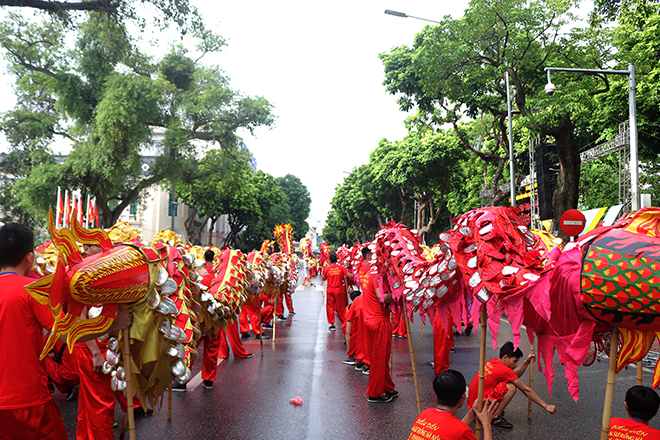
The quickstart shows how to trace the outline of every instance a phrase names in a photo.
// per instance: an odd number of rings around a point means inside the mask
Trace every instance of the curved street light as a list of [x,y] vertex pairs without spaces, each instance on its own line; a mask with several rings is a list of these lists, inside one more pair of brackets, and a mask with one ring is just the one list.
[[431,20],[419,17],[412,16],[408,15],[405,13],[387,9],[383,12],[386,14],[404,18],[412,18],[421,20],[433,23],[438,23],[438,21]]

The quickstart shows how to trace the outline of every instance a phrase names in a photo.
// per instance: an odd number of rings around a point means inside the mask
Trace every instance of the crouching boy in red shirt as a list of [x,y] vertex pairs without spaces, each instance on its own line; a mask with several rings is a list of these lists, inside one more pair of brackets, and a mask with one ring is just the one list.
[[[519,361],[523,354],[520,348],[514,349],[513,343],[509,341],[500,348],[500,359],[494,358],[487,362],[485,366],[484,389],[484,398],[499,403],[499,407],[496,416],[493,420],[494,425],[504,428],[513,428],[512,424],[506,421],[502,416],[503,411],[513,398],[517,390],[523,392],[528,399],[537,404],[551,414],[556,414],[556,407],[546,403],[529,387],[520,379],[535,356],[531,353],[522,364],[518,366]],[[472,408],[478,397],[478,373],[474,376],[469,389],[468,408]]]

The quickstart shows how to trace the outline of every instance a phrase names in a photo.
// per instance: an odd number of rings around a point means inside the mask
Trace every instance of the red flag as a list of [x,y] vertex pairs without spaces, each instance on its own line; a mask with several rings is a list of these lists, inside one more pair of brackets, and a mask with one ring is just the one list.
[[81,194],[78,199],[78,208],[77,212],[78,218],[78,223],[82,225],[83,221],[83,205],[82,194]]
[[98,212],[96,201],[96,199],[94,199],[94,222],[97,227],[101,225],[100,224]]
[[92,228],[93,216],[93,208],[91,198],[88,194],[87,201],[87,209],[86,214],[87,226],[88,228]]
[[58,227],[59,228],[62,222],[63,201],[62,200],[61,189],[62,188],[58,187],[57,199],[56,212],[56,227]]
[[65,199],[64,208],[63,212],[64,216],[62,224],[62,227],[66,227],[68,224],[70,219],[71,211],[70,198],[69,194],[67,189],[67,191],[65,191]]

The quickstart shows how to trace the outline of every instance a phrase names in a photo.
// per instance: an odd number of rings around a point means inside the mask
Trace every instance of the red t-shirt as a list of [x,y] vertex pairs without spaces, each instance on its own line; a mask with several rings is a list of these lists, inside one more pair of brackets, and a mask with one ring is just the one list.
[[214,264],[212,263],[206,262],[205,265],[206,271],[212,274],[214,273]]
[[358,270],[358,281],[361,286],[363,281],[367,279],[370,271],[371,271],[371,267],[370,264],[365,261],[364,260]]
[[327,292],[346,292],[345,276],[348,272],[346,268],[338,264],[332,264],[324,268],[323,276],[327,279]]
[[47,385],[47,375],[38,360],[43,347],[43,328],[51,329],[54,319],[49,307],[39,304],[22,287],[34,281],[34,279],[14,274],[0,275],[0,285],[2,289],[0,299],[0,410],[32,407],[48,402],[51,398]]
[[354,326],[362,312],[362,295],[358,295],[353,301],[349,307],[347,307],[347,311],[345,317],[346,322],[351,321]]
[[436,408],[428,408],[420,414],[414,423],[408,440],[476,440],[475,435],[467,425],[458,419],[450,412],[446,410],[440,410]]
[[[500,401],[506,392],[506,385],[518,379],[518,377],[514,370],[503,364],[499,358],[493,358],[485,364],[484,385],[484,399],[489,399],[492,401]],[[478,390],[479,374],[477,373],[474,377],[470,385],[467,406],[471,409],[478,396]]]
[[660,430],[654,428],[632,419],[626,419],[615,417],[610,419],[610,426],[608,440],[660,440]]
[[367,321],[376,321],[385,320],[389,321],[389,307],[381,302],[376,293],[376,289],[378,286],[378,274],[371,272],[367,278],[362,281],[361,285],[363,293],[363,307],[364,319]]
[[214,276],[210,271],[209,273],[207,268],[207,273],[201,276],[201,284],[207,287],[208,288],[210,288],[213,280],[214,280]]

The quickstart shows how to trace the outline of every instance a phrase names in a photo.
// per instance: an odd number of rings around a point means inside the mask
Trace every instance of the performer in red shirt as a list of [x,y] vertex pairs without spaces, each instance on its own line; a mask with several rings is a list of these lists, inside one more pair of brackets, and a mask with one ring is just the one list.
[[406,317],[402,314],[406,312],[401,306],[396,308],[392,308],[393,312],[392,316],[393,336],[403,339],[408,337],[405,318]]
[[347,277],[352,277],[352,274],[349,274],[346,268],[337,264],[337,256],[333,251],[329,258],[331,264],[324,268],[322,277],[323,281],[327,281],[326,310],[328,323],[330,324],[329,331],[335,331],[335,311],[342,325],[345,321],[345,311],[348,304],[347,292],[346,288],[348,284]]
[[361,252],[364,260],[361,264],[358,270],[358,283],[360,287],[364,280],[368,278],[371,268],[369,261],[370,261],[372,253],[367,246],[362,248]]
[[[113,426],[115,409],[115,398],[119,401],[123,412],[127,411],[126,399],[122,392],[113,392],[110,385],[112,376],[103,373],[102,368],[107,351],[107,338],[103,337],[95,340],[76,343],[73,350],[74,364],[80,381],[76,436],[76,440],[114,440]],[[94,244],[83,244],[85,257],[90,257],[102,252],[102,248]],[[138,397],[133,398],[135,415],[145,414]],[[84,310],[84,318],[88,317],[88,310]]]
[[456,418],[457,410],[463,406],[465,399],[466,380],[460,372],[453,370],[446,370],[435,377],[433,385],[437,398],[437,407],[427,409],[420,414],[414,423],[408,440],[430,440],[434,439],[453,440],[476,440],[475,434],[468,428],[475,416],[481,421],[483,428],[483,440],[492,440],[492,434],[491,421],[497,408],[497,403],[492,403],[488,400],[480,413],[473,409],[466,414],[462,421]]
[[204,255],[205,265],[206,271],[211,274],[215,273],[214,272],[214,265],[213,261],[215,257],[215,253],[214,251],[209,249],[209,250],[205,251]]
[[365,353],[366,349],[363,335],[364,331],[362,300],[361,292],[358,289],[350,293],[352,302],[347,309],[345,327],[344,331],[346,341],[348,358],[342,362],[348,365],[368,364]]
[[378,284],[378,276],[375,272],[371,272],[368,278],[362,281],[364,318],[367,337],[365,341],[368,348],[368,357],[370,361],[369,378],[367,393],[369,402],[391,402],[399,393],[395,390],[388,364],[391,352],[392,332],[391,324],[389,320],[389,304],[392,300],[391,292],[385,287],[382,294]]
[[[440,317],[440,312],[436,310],[435,317],[433,321],[433,338],[434,360],[434,370],[436,375],[449,368],[449,353],[454,344],[454,336],[453,331],[450,331],[448,336]],[[447,310],[447,324],[452,322],[450,313]]]
[[[515,350],[512,341],[508,341],[500,348],[500,359],[494,358],[487,362],[485,366],[484,389],[484,399],[500,402],[493,424],[504,428],[513,428],[512,424],[506,421],[501,415],[504,410],[513,398],[517,389],[523,392],[528,399],[537,404],[551,414],[556,414],[556,407],[546,403],[530,388],[520,379],[527,367],[535,356],[531,353],[522,364],[518,366],[519,359],[524,355],[519,347]],[[472,408],[478,397],[478,391],[479,373],[474,376],[469,389],[468,408]]]
[[[47,387],[47,377],[39,362],[39,357],[43,344],[43,330],[52,328],[53,317],[49,307],[38,303],[22,288],[35,280],[25,277],[32,269],[34,257],[34,235],[30,229],[20,223],[9,223],[0,228],[0,279],[3,289],[0,299],[0,388],[0,422],[3,432],[10,434],[12,438],[30,439],[67,439],[66,431],[57,407],[51,397]],[[120,330],[129,326],[132,320],[132,310],[118,312],[112,325],[108,331]],[[100,335],[96,334],[85,337],[91,339]]]
[[653,389],[645,386],[634,386],[627,390],[624,404],[630,418],[626,419],[615,417],[610,419],[610,426],[608,440],[615,440],[624,439],[631,440],[660,440],[660,430],[654,428],[649,426],[649,422],[657,413],[660,403],[660,398]]

